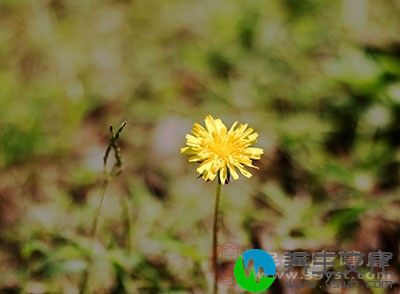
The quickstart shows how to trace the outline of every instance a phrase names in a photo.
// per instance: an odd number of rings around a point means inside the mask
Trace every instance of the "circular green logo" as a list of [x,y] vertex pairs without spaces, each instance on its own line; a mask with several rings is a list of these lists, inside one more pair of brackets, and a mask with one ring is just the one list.
[[[260,249],[251,249],[244,252],[236,261],[234,268],[234,275],[237,282],[239,286],[245,290],[252,292],[259,292],[267,289],[271,286],[274,281],[276,277],[276,266],[272,256],[265,251]],[[252,269],[250,263],[252,260]]]

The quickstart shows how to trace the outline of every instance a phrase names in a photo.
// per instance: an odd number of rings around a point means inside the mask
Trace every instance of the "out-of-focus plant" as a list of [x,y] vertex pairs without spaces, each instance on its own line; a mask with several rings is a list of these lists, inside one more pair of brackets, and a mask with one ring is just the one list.
[[[122,171],[122,161],[120,153],[120,149],[118,145],[118,141],[122,132],[126,125],[126,120],[115,132],[112,124],[109,129],[110,135],[109,141],[103,158],[104,178],[101,185],[100,196],[100,200],[96,211],[94,216],[92,228],[90,234],[93,239],[93,249],[89,257],[88,265],[86,270],[83,276],[80,288],[80,293],[87,293],[88,289],[87,289],[89,281],[90,275],[90,270],[93,257],[93,253],[96,240],[99,220],[105,197],[108,184],[112,177],[119,175]],[[115,160],[110,172],[108,172],[107,167],[108,160],[111,152],[113,152]]]

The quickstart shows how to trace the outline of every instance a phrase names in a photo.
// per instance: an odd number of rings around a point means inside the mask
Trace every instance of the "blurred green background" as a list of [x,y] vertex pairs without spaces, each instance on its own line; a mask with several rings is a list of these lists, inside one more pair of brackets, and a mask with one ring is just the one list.
[[[215,183],[206,183],[196,177],[195,164],[190,164],[178,153],[193,122],[200,122],[208,114],[222,118],[228,125],[237,120],[248,123],[260,133],[259,147],[264,147],[265,153],[253,178],[236,180],[223,188],[220,242],[236,242],[246,248],[262,248],[269,251],[304,250],[311,252],[324,249],[369,251],[380,250],[394,252],[390,268],[398,282],[399,269],[400,201],[400,2],[395,0],[376,1],[366,0],[272,0],[268,1],[210,0],[135,0],[80,1],[60,0],[0,0],[0,293],[78,293],[82,278],[89,267],[89,293],[209,293],[210,270],[209,263]],[[128,123],[119,140],[124,171],[108,184],[95,243],[90,232],[101,193],[102,159],[108,140],[108,125],[118,126],[125,119]],[[288,291],[278,281],[271,290],[275,293]],[[240,293],[239,288],[225,288],[228,293]],[[93,265],[88,267],[91,251],[94,255]],[[370,290],[375,294],[386,290]]]

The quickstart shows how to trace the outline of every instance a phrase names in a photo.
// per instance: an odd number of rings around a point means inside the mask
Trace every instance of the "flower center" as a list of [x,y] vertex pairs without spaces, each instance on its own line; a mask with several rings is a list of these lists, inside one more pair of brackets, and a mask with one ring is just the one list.
[[225,160],[231,155],[234,150],[234,146],[233,142],[225,140],[226,139],[220,138],[215,138],[215,141],[213,142],[209,145],[209,150],[220,157]]

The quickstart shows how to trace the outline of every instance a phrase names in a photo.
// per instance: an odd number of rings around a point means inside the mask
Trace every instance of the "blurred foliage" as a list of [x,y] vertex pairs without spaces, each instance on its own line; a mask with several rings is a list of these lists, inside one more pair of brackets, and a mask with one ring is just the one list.
[[[0,187],[0,293],[76,293],[89,256],[94,251],[96,261],[91,269],[90,288],[93,293],[208,293],[213,195],[213,185],[196,179],[194,166],[187,164],[178,152],[192,123],[209,113],[230,123],[236,120],[250,123],[260,134],[259,145],[266,151],[256,176],[250,180],[241,180],[224,187],[222,241],[234,241],[245,247],[261,247],[269,251],[331,249],[335,251],[354,249],[362,251],[385,250],[395,254],[391,270],[399,272],[400,99],[400,1],[338,0],[289,0],[131,1],[1,0],[0,5]],[[93,247],[89,231],[99,199],[103,156],[107,143],[107,125],[129,121],[121,140],[123,172],[109,185],[100,222],[100,231]]]

